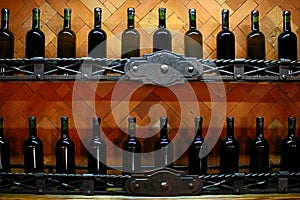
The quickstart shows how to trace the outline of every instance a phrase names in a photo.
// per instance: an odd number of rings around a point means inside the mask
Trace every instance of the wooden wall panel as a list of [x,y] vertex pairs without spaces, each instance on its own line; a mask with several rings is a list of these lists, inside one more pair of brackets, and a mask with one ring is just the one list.
[[[194,127],[189,125],[194,123],[194,116],[185,118],[182,127],[188,132],[178,132],[180,120],[186,113],[196,113],[191,104],[195,103],[199,106],[200,114],[204,117],[203,130],[204,135],[212,135],[217,128],[223,129],[220,139],[225,138],[225,118],[219,119],[211,119],[212,113],[212,103],[226,100],[226,115],[235,117],[235,134],[241,146],[242,163],[248,163],[249,143],[255,136],[255,118],[262,115],[265,119],[265,136],[270,144],[271,162],[279,163],[278,157],[280,153],[280,143],[287,134],[287,116],[296,116],[299,120],[300,106],[300,99],[299,95],[300,83],[224,83],[226,99],[214,89],[210,94],[206,83],[191,82],[192,87],[196,94],[196,102],[190,98],[181,105],[175,95],[167,88],[149,85],[144,85],[135,91],[130,97],[129,108],[120,106],[125,105],[124,99],[113,98],[113,92],[116,86],[116,82],[99,82],[95,93],[92,88],[95,82],[88,82],[80,86],[84,93],[73,94],[74,82],[0,82],[0,113],[4,118],[4,125],[5,135],[11,142],[12,155],[14,164],[23,163],[23,143],[28,136],[28,116],[35,115],[37,119],[38,136],[43,140],[45,151],[45,163],[50,164],[55,164],[55,145],[60,136],[60,116],[70,116],[70,136],[76,143],[77,164],[86,164],[85,148],[81,141],[89,141],[91,136],[91,119],[85,116],[93,112],[93,105],[95,105],[95,113],[102,118],[102,128],[106,136],[104,140],[112,142],[108,146],[109,163],[120,162],[119,155],[111,149],[115,146],[121,147],[122,143],[127,137],[121,128],[127,129],[127,116],[131,115],[136,117],[138,126],[147,126],[151,127],[138,129],[137,135],[142,138],[143,151],[149,152],[153,151],[154,143],[158,137],[159,117],[165,114],[169,117],[169,132],[171,139],[178,135],[176,140],[186,144],[188,138],[192,138],[194,134]],[[210,154],[210,164],[217,164],[219,152],[218,142]],[[170,87],[179,94],[186,89],[186,83]],[[131,88],[135,86],[135,82],[123,82],[121,88]],[[113,111],[119,115],[124,112],[126,116],[117,123],[116,116]],[[211,83],[210,88],[218,88],[222,83]],[[77,105],[78,102],[81,106],[76,110],[72,109],[72,104]],[[81,120],[75,124],[74,116],[80,116]],[[215,125],[216,120],[221,120],[221,126]],[[186,157],[178,161],[181,164],[186,162]],[[150,107],[153,120],[150,125]],[[118,105],[114,107],[111,103],[112,99]],[[299,127],[296,132],[299,134]],[[212,100],[211,96],[215,96]]]
[[266,35],[266,45],[267,59],[277,59],[277,38],[282,29],[282,11],[288,9],[292,11],[292,29],[299,36],[300,13],[299,9],[300,5],[297,0],[244,0],[237,1],[233,0],[203,0],[199,1],[193,0],[155,0],[151,1],[143,0],[49,0],[0,0],[0,8],[6,7],[10,9],[11,13],[11,21],[10,26],[16,37],[15,57],[24,57],[25,53],[25,37],[26,33],[31,27],[31,10],[36,7],[40,8],[42,21],[41,28],[46,35],[46,57],[56,57],[57,34],[62,27],[63,21],[63,9],[69,7],[73,9],[72,20],[72,28],[77,34],[77,57],[82,57],[87,56],[87,36],[89,31],[93,26],[93,10],[97,5],[103,9],[103,29],[107,32],[108,38],[108,57],[120,57],[120,36],[122,32],[126,27],[126,8],[131,7],[136,8],[136,27],[142,29],[142,54],[151,52],[152,35],[157,26],[158,20],[158,7],[167,7],[167,25],[173,35],[173,51],[177,53],[183,53],[183,35],[188,28],[188,8],[197,8],[198,28],[203,34],[204,40],[204,54],[205,58],[212,59],[216,58],[215,42],[217,33],[221,30],[221,9],[230,9],[230,26],[236,37],[236,57],[245,57],[246,53],[245,48],[246,48],[245,39],[250,30],[250,11],[257,8],[260,12],[260,25],[261,31]]

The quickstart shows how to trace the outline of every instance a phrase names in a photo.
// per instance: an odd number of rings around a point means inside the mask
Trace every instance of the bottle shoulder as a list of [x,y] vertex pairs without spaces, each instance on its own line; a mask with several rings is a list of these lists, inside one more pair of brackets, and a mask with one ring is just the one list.
[[222,31],[218,32],[217,37],[218,39],[229,38],[233,38],[234,40],[235,36],[234,33],[232,31],[228,30],[220,30]]
[[252,31],[247,35],[247,39],[259,39],[257,38],[265,39],[265,37],[263,33],[261,31],[257,30],[256,31]]
[[189,30],[185,32],[186,37],[187,36],[194,35],[198,35],[202,36],[202,34],[199,30],[195,29],[189,29]]
[[171,37],[171,32],[166,28],[159,28],[156,30],[155,31],[153,35],[161,35],[159,34],[170,35]]
[[106,38],[107,36],[106,32],[102,29],[100,28],[95,28],[91,30],[90,29],[89,36],[93,35],[96,36],[101,36]]
[[9,30],[0,30],[0,37],[14,37],[14,34]]
[[27,39],[28,37],[37,38],[45,38],[45,36],[43,32],[39,29],[32,29],[28,31],[26,35]]
[[60,146],[73,146],[74,144],[74,142],[69,138],[62,138],[58,140],[57,145]]
[[297,38],[296,34],[291,31],[285,31],[281,33],[280,33],[278,37],[279,41],[280,40],[290,39],[297,40]]
[[76,37],[76,35],[74,31],[70,29],[62,29],[58,34],[58,36],[67,36]]
[[38,146],[39,145],[43,145],[41,140],[37,137],[30,137],[23,143],[26,145],[34,145]]

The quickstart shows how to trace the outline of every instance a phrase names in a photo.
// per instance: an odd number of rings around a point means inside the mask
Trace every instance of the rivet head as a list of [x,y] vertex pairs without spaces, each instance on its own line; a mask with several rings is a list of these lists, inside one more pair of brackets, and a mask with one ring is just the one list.
[[190,66],[189,68],[188,66],[188,72],[191,73],[194,71],[194,67]]
[[237,79],[241,79],[242,78],[241,74],[239,74],[235,77],[237,77]]
[[169,65],[164,65],[166,64],[162,65],[161,66],[161,70],[164,74],[165,73],[167,72],[169,67],[167,66]]
[[37,74],[36,77],[37,79],[41,79],[42,76],[39,74]]
[[140,186],[137,182],[134,186],[135,189],[139,189]]
[[133,69],[135,71],[139,70],[138,69],[138,66],[133,66],[132,70]]
[[287,79],[287,76],[286,75],[282,75],[282,79],[285,79],[283,80]]
[[189,188],[193,188],[194,186],[194,184],[193,183],[189,183]]
[[162,182],[161,183],[161,189],[163,190],[167,190],[168,188],[168,183],[164,181]]
[[83,74],[84,78],[88,78],[88,74],[84,74],[84,76]]

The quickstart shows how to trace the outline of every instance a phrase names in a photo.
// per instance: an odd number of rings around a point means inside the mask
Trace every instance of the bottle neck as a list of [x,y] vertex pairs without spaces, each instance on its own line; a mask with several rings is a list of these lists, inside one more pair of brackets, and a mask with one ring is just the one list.
[[128,10],[128,15],[127,20],[128,18],[127,25],[128,30],[129,29],[133,29],[134,27],[134,10]]
[[2,10],[2,18],[1,29],[4,30],[8,30],[9,28],[9,12],[6,10]]
[[288,130],[288,137],[292,138],[295,137],[295,133],[296,127],[295,123],[289,123]]
[[257,121],[256,130],[256,137],[259,138],[263,138],[264,137],[263,134],[264,130],[264,126],[263,121]]
[[223,10],[222,15],[222,30],[229,30],[229,15],[228,11],[224,12]]
[[33,11],[32,24],[32,29],[39,29],[40,27],[40,11],[38,9],[34,9]]
[[284,15],[283,20],[283,31],[291,31],[291,30],[290,15]]
[[69,9],[65,9],[64,16],[64,29],[71,29],[71,10]]
[[100,138],[100,119],[98,118],[94,118],[93,121],[93,137],[96,139]]
[[253,17],[252,15],[252,31],[259,31],[259,22],[258,15],[254,15]]
[[234,121],[232,120],[227,120],[227,126],[226,137],[229,138],[234,138]]
[[160,133],[160,138],[163,139],[168,139],[168,131],[167,124],[167,120],[161,120],[160,125],[160,130],[161,128]]
[[190,10],[189,15],[190,29],[196,29],[196,11],[194,10]]
[[159,9],[159,28],[166,28],[166,10],[164,9]]
[[36,137],[37,136],[36,129],[36,122],[35,118],[30,118],[29,121],[29,137]]
[[129,123],[128,128],[128,139],[135,139],[136,137],[136,123],[131,123],[133,122]]
[[96,29],[100,29],[101,27],[101,9],[99,8],[95,8],[94,15],[94,28]]
[[69,137],[68,122],[68,120],[64,118],[62,118],[61,123],[61,138],[64,139]]
[[195,126],[196,138],[202,138],[202,119],[200,116],[198,119],[198,116],[195,120]]

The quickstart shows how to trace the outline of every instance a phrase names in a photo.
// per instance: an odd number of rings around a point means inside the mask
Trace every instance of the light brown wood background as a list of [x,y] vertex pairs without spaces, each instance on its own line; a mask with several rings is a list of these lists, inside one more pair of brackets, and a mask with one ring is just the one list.
[[10,26],[15,35],[15,57],[24,57],[25,53],[25,37],[26,33],[31,27],[31,15],[32,9],[36,7],[41,9],[41,28],[46,36],[46,57],[56,57],[57,34],[62,27],[63,21],[63,9],[67,7],[72,8],[72,29],[77,33],[77,57],[82,57],[87,56],[87,36],[93,25],[93,10],[96,6],[103,8],[103,28],[108,35],[108,57],[120,57],[120,35],[127,25],[126,13],[127,7],[134,7],[136,10],[136,27],[140,29],[142,46],[142,53],[149,53],[152,46],[152,35],[158,23],[158,7],[167,7],[167,27],[172,31],[173,39],[173,51],[177,53],[183,53],[183,34],[188,30],[188,8],[197,8],[198,29],[202,32],[204,39],[204,57],[211,59],[216,58],[215,42],[217,33],[221,30],[221,9],[230,9],[230,27],[233,31],[236,37],[236,57],[245,57],[245,39],[251,28],[250,21],[250,12],[254,9],[260,10],[260,23],[261,31],[266,35],[266,45],[267,59],[277,59],[277,38],[282,30],[282,11],[288,9],[292,11],[292,30],[299,36],[300,16],[300,0],[294,0],[199,0],[104,0],[0,0],[0,8],[5,7],[9,8],[11,12],[11,19]]

